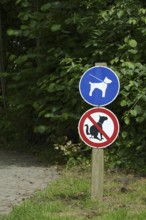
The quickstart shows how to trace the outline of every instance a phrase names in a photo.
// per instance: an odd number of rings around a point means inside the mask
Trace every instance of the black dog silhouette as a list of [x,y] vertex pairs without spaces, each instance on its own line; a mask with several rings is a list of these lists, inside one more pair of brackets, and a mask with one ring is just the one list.
[[[87,135],[91,135],[91,137],[93,137],[95,139],[102,140],[103,139],[102,134],[95,125],[92,125],[89,130],[89,126],[86,124],[85,123],[86,129],[86,133]],[[101,128],[102,130],[102,126],[104,122],[104,121],[108,119],[108,117],[103,116],[99,116],[99,121],[97,123]],[[100,134],[100,139],[98,138],[98,134]]]

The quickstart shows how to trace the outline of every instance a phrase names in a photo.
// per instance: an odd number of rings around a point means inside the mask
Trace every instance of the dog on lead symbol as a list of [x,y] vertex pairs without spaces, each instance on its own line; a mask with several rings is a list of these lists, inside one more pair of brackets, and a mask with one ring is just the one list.
[[90,86],[89,96],[93,96],[92,95],[95,89],[97,89],[101,90],[102,94],[103,99],[104,98],[106,94],[106,92],[108,85],[109,84],[113,81],[111,80],[107,77],[105,77],[103,81],[97,83],[89,82]]

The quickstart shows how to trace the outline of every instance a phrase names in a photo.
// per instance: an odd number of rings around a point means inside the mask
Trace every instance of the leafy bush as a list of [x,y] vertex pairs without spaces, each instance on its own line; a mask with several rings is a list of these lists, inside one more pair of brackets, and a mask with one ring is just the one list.
[[[69,157],[80,156],[80,142],[77,130],[78,120],[85,111],[90,108],[82,99],[79,94],[78,87],[79,80],[82,74],[90,67],[94,66],[96,62],[107,62],[108,67],[110,67],[118,74],[121,84],[121,88],[119,96],[113,103],[108,106],[117,116],[120,122],[120,136],[108,151],[107,149],[109,161],[115,165],[128,167],[132,167],[140,165],[144,167],[146,155],[145,144],[145,129],[144,125],[146,120],[145,105],[146,100],[145,91],[146,68],[145,64],[146,52],[145,53],[146,41],[145,17],[146,11],[144,1],[133,0],[125,1],[121,0],[117,1],[97,1],[93,0],[89,1],[48,1],[37,1],[36,5],[34,1],[28,1],[16,0],[16,9],[12,17],[17,20],[16,25],[12,24],[10,20],[5,23],[8,29],[4,46],[9,44],[5,51],[7,51],[7,70],[8,74],[7,79],[7,99],[8,117],[4,133],[7,134],[6,129],[13,131],[13,140],[17,139],[39,144],[45,143],[50,146],[59,146],[62,152]],[[8,13],[10,8],[6,7],[8,1],[4,1],[2,5]],[[72,147],[67,144],[71,143]]]

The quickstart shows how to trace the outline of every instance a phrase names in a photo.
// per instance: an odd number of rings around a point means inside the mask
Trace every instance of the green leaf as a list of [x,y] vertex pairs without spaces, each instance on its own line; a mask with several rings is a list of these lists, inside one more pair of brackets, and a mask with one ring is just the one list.
[[125,62],[121,65],[124,67],[128,67],[128,68],[133,70],[135,67],[135,66],[132,62],[128,61]]
[[144,121],[144,118],[142,117],[138,117],[137,116],[136,121],[140,123]]
[[131,49],[127,51],[130,52],[132,54],[137,54],[138,51],[135,49]]
[[50,84],[47,89],[48,92],[52,92],[55,91],[56,85],[55,83],[50,83]]
[[61,91],[65,89],[65,86],[63,85],[57,85],[56,87],[56,91]]
[[51,31],[54,32],[59,31],[61,29],[61,25],[59,24],[54,24],[53,26],[52,24]]
[[48,127],[43,125],[39,125],[41,126],[37,126],[35,129],[35,132],[44,133],[47,129]]
[[120,9],[117,13],[118,18],[121,18],[123,16],[124,12],[121,10]]
[[138,113],[136,114],[141,114],[142,113],[142,109],[141,106],[137,105],[134,107],[134,110]]
[[140,151],[144,148],[140,145],[136,147],[137,152],[138,151]]
[[16,4],[20,3],[22,0],[16,0]]
[[128,44],[133,48],[137,46],[137,44],[136,40],[132,39],[130,40],[129,40]]
[[125,124],[129,125],[130,121],[131,120],[127,117],[124,118]]
[[135,110],[130,110],[131,115],[136,116],[137,116],[137,111]]
[[127,43],[129,39],[129,37],[125,37],[124,40],[125,43]]
[[7,72],[0,72],[0,77],[5,78],[9,75]]
[[131,115],[134,116],[138,116],[136,115],[141,114],[142,110],[142,108],[138,105],[137,105],[133,108],[135,109],[130,110]]
[[12,54],[11,54],[9,58],[10,61],[14,61],[16,59],[16,55]]
[[127,137],[128,133],[125,131],[122,132],[122,136],[123,138]]
[[126,100],[122,100],[120,103],[120,104],[122,107],[127,105],[127,104]]
[[142,98],[145,102],[146,100],[146,95],[143,95]]
[[28,60],[28,56],[26,55],[22,55],[24,56],[19,56],[17,60],[16,61],[17,64],[21,64],[27,61]]
[[44,4],[41,8],[42,11],[45,11],[51,8],[51,3],[46,3],[48,4]]
[[20,33],[18,30],[8,29],[7,32],[8,35],[11,36],[19,36],[19,32]]
[[139,13],[144,15],[145,13],[146,15],[146,9],[144,8],[140,8],[139,11]]
[[43,116],[46,118],[53,118],[54,116],[54,114],[52,113],[48,113]]
[[26,25],[21,25],[20,29],[21,27],[21,30],[27,30],[29,27]]

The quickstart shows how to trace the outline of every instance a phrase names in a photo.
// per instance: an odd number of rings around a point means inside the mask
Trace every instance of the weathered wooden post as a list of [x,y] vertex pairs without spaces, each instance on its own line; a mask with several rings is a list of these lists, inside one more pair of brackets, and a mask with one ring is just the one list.
[[92,149],[92,174],[91,191],[91,199],[94,200],[99,199],[97,200],[102,200],[103,196],[103,188],[104,172],[104,150],[102,149],[98,149],[98,148],[96,149]]

